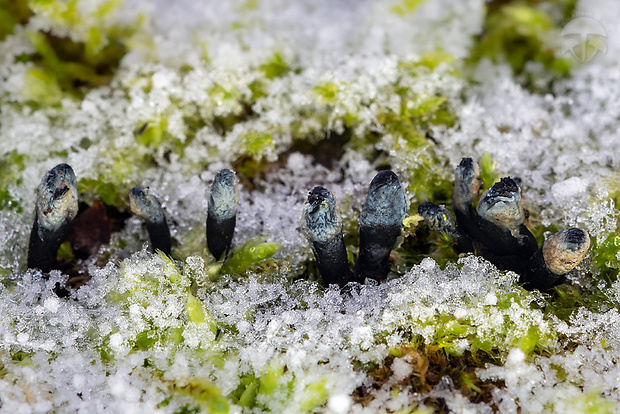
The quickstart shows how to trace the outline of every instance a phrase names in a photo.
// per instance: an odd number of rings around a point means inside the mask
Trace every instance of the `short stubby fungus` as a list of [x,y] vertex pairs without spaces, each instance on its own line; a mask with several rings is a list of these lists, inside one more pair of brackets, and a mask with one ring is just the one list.
[[168,255],[171,255],[171,237],[169,228],[161,204],[157,198],[151,194],[148,188],[135,187],[130,190],[129,196],[130,200],[130,208],[132,212],[142,219],[143,219],[146,225],[152,249],[156,251],[158,250]]
[[232,242],[236,223],[236,218],[239,199],[239,191],[237,179],[235,173],[228,169],[223,169],[216,174],[211,187],[208,202],[208,208],[206,224],[206,231],[207,247],[216,260],[222,259],[229,250]]
[[46,173],[38,187],[35,205],[35,217],[29,241],[27,264],[29,268],[35,268],[47,273],[57,268],[57,256],[59,248],[66,238],[71,228],[71,224],[78,212],[78,194],[75,175],[73,169],[68,164],[59,164]]
[[324,187],[315,187],[310,193],[302,214],[302,228],[312,247],[324,285],[335,284],[343,286],[350,282],[363,283],[366,278],[384,281],[389,271],[389,255],[396,245],[402,229],[402,223],[407,213],[407,203],[404,191],[396,174],[391,171],[382,171],[375,176],[370,184],[367,197],[360,214],[359,227],[360,243],[358,259],[352,272],[349,267],[342,231],[342,224],[334,196]]
[[577,266],[584,258],[587,253],[590,246],[590,239],[588,233],[581,229],[577,228],[570,228],[558,232],[548,238],[543,245],[532,257],[525,269],[522,280],[525,286],[543,291],[552,288],[561,276],[569,272]]
[[399,179],[393,171],[382,171],[377,174],[370,183],[367,197],[362,209],[359,220],[359,232],[360,240],[359,255],[355,267],[355,273],[359,279],[371,278],[378,280],[386,279],[389,269],[388,261],[390,253],[394,248],[401,233],[403,221],[407,215],[407,203],[405,194]]
[[347,254],[342,231],[342,223],[335,198],[331,192],[324,187],[318,186],[311,191],[303,209],[301,227],[309,242],[316,259],[318,268],[324,285],[335,284],[342,286],[355,279],[348,265]]
[[560,277],[574,269],[584,258],[590,246],[589,236],[584,230],[573,228],[560,231],[545,241],[543,247],[539,249],[534,236],[525,225],[527,214],[521,203],[520,180],[507,177],[503,178],[482,194],[475,211],[473,205],[480,191],[479,168],[471,158],[463,158],[456,168],[452,203],[457,222],[452,220],[448,210],[444,207],[429,202],[423,203],[418,207],[418,212],[427,223],[431,229],[442,233],[451,239],[457,253],[477,253],[501,269],[513,271],[519,274],[525,287],[531,289],[547,290],[555,286]]

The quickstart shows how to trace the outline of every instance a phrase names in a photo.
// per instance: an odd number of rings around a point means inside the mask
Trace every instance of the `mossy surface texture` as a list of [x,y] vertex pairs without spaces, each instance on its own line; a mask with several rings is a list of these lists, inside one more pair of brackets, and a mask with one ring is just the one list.
[[[620,405],[617,361],[620,356],[620,237],[616,207],[620,199],[617,123],[620,118],[620,44],[610,27],[620,7],[612,1],[363,0],[354,6],[329,2],[230,1],[162,2],[83,0],[0,1],[0,252],[0,397],[3,409],[19,412],[64,412],[87,411],[189,413],[369,413],[502,412],[614,413]],[[472,254],[458,257],[448,236],[431,232],[416,213],[418,204],[429,201],[452,208],[454,169],[462,157],[472,157],[480,166],[481,192],[505,176],[519,177],[528,226],[540,244],[551,234],[566,227],[582,227],[593,239],[589,256],[549,292],[527,291],[517,277]],[[358,220],[368,186],[377,171],[392,169],[402,182],[409,205],[403,233],[391,255],[389,280],[358,285],[343,294],[336,286],[322,287],[314,256],[299,227],[304,201],[314,185],[326,186],[336,196],[350,263],[358,258]],[[77,175],[81,222],[59,250],[59,268],[47,275],[25,267],[37,185],[45,172],[58,163],[70,163]],[[241,188],[234,242],[227,258],[216,262],[206,248],[205,227],[208,193],[214,175],[224,167],[235,171]],[[149,250],[146,226],[130,212],[128,191],[135,186],[147,187],[160,200],[173,235],[171,256]],[[564,29],[581,18],[581,37]]]

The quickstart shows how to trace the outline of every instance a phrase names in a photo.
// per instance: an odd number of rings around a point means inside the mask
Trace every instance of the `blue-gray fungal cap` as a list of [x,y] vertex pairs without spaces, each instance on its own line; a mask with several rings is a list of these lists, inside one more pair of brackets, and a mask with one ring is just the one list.
[[401,184],[396,174],[391,171],[380,171],[373,179],[370,184],[367,197],[360,215],[360,226],[367,226],[380,225],[387,226],[402,226],[402,222],[407,214],[407,203],[405,194]]
[[303,210],[301,226],[302,230],[310,241],[315,242],[325,242],[329,241],[342,232],[342,224],[334,196],[325,187],[317,186],[310,193]]
[[558,275],[562,275],[567,273],[576,267],[584,258],[590,246],[590,239],[588,233],[581,229],[576,228],[562,230],[551,236],[544,242],[543,249],[543,257],[548,268],[554,273]]
[[155,196],[150,193],[148,188],[135,187],[130,190],[130,207],[132,212],[141,218],[150,222],[157,223],[162,223],[165,219],[163,211],[160,203]]
[[493,187],[486,191],[481,198],[478,204],[477,209],[479,216],[500,226],[509,230],[516,238],[519,233],[519,227],[525,222],[525,214],[520,201],[520,190],[516,183],[510,178],[502,178],[501,181],[493,185]]
[[453,201],[455,207],[461,211],[468,211],[477,197],[480,187],[480,182],[478,179],[480,173],[478,165],[474,162],[472,158],[463,158],[455,170],[455,179]]
[[212,184],[209,196],[208,211],[209,215],[219,221],[230,219],[236,215],[239,198],[239,191],[236,176],[234,172],[228,169],[223,169],[217,173]]
[[451,234],[456,232],[456,223],[451,212],[445,208],[445,206],[436,204],[431,202],[426,202],[419,205],[418,212],[423,219],[427,220],[430,227],[434,230],[446,233]]
[[43,178],[37,190],[37,194],[35,206],[40,229],[44,229],[52,231],[73,220],[77,214],[78,210],[78,195],[76,183],[76,178],[73,170],[68,164],[59,164],[47,172]]

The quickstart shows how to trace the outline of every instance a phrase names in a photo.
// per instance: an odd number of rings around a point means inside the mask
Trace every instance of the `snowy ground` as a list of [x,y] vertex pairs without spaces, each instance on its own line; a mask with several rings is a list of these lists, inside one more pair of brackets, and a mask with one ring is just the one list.
[[[559,316],[545,307],[553,298],[520,288],[513,273],[501,273],[485,260],[470,256],[442,268],[429,257],[386,283],[364,285],[350,297],[310,280],[296,279],[313,255],[298,228],[307,190],[322,184],[334,192],[344,215],[345,229],[353,228],[368,184],[380,166],[391,165],[406,186],[412,215],[427,196],[413,182],[429,147],[438,158],[431,177],[448,178],[461,157],[489,153],[500,175],[519,176],[533,222],[546,227],[579,226],[600,244],[617,228],[613,192],[618,189],[620,98],[620,4],[611,0],[579,1],[575,15],[593,19],[605,28],[604,49],[541,94],[524,87],[506,64],[480,61],[469,80],[458,73],[484,21],[484,1],[427,0],[409,11],[410,1],[166,1],[126,0],[121,12],[98,24],[104,26],[145,18],[110,85],[93,88],[81,99],[62,98],[46,105],[32,105],[28,90],[31,62],[16,62],[16,57],[33,51],[27,33],[40,28],[62,30],[52,18],[41,13],[0,42],[0,140],[10,204],[0,211],[0,313],[0,404],[8,412],[306,412],[353,413],[450,411],[463,412],[620,412],[620,282],[602,280],[590,257],[569,278],[595,300],[575,304],[569,315]],[[68,277],[54,271],[47,280],[34,270],[25,270],[26,246],[32,222],[35,190],[44,172],[61,161],[71,164],[79,179],[108,180],[118,187],[149,185],[164,201],[177,245],[174,262],[143,249],[146,232],[134,216],[91,261],[83,264],[92,279],[67,299],[59,299],[52,289]],[[214,267],[203,246],[207,191],[217,170],[233,167],[248,153],[268,166],[242,189],[235,245],[261,235],[282,245],[275,259],[244,276],[223,275],[215,282],[207,277]],[[415,106],[441,96],[456,121],[429,126],[434,139],[419,147],[385,126],[384,114],[398,111],[406,98]],[[485,355],[467,374],[477,377],[467,392],[467,377],[440,376],[429,386],[425,372],[438,364],[422,352],[433,345],[446,359],[460,362],[464,355]],[[316,162],[326,154],[287,152],[300,140],[315,142],[347,133],[354,137],[329,167]],[[163,145],[138,145],[135,130],[145,123],[167,125]],[[454,57],[432,69],[407,70],[405,66],[439,50]],[[272,76],[261,64],[283,60],[287,69]],[[80,14],[87,16],[101,1],[79,1]],[[79,25],[67,34],[78,40],[87,33]],[[546,76],[534,63],[530,71]],[[242,103],[252,102],[250,117]],[[202,123],[189,129],[192,118]],[[475,391],[483,383],[488,392]]]

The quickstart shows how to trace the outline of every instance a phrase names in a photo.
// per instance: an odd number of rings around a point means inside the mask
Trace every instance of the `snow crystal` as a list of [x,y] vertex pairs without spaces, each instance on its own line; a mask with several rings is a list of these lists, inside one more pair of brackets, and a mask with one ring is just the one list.
[[[617,210],[611,196],[617,189],[619,161],[617,125],[620,114],[620,39],[609,19],[620,14],[620,6],[613,0],[579,1],[575,14],[598,19],[607,31],[605,52],[553,83],[548,93],[533,92],[521,84],[507,65],[483,61],[472,70],[473,83],[455,74],[481,30],[487,4],[483,1],[428,0],[409,12],[406,2],[370,0],[285,2],[280,0],[211,2],[126,0],[121,12],[102,22],[86,21],[70,30],[46,14],[38,15],[0,42],[0,133],[3,156],[24,155],[6,171],[8,205],[0,211],[0,313],[0,395],[3,410],[21,412],[63,411],[176,412],[192,409],[193,380],[200,379],[232,401],[231,412],[248,412],[240,399],[255,395],[256,411],[298,412],[315,408],[332,413],[376,413],[423,408],[425,399],[441,399],[453,412],[582,412],[589,408],[619,410],[620,283],[602,289],[604,304],[577,306],[565,321],[544,308],[548,296],[523,291],[514,273],[503,273],[484,260],[469,255],[444,266],[429,257],[382,284],[368,282],[343,296],[336,288],[321,289],[315,281],[297,280],[313,254],[298,229],[303,203],[313,185],[326,185],[337,197],[347,233],[354,230],[367,187],[377,170],[389,164],[408,186],[412,171],[421,165],[420,150],[409,151],[406,137],[387,132],[379,116],[413,108],[395,90],[406,90],[418,99],[442,96],[457,120],[453,126],[431,126],[439,173],[448,176],[463,155],[478,158],[487,151],[501,174],[520,177],[530,217],[546,226],[581,226],[600,243],[617,228]],[[34,191],[45,171],[59,162],[70,162],[80,180],[94,180],[122,187],[149,186],[163,202],[182,262],[171,262],[142,248],[148,237],[139,220],[131,217],[94,259],[80,264],[92,279],[67,298],[58,298],[56,286],[67,283],[67,275],[24,271],[27,241],[33,220]],[[89,26],[128,22],[145,12],[144,42],[136,38],[109,85],[93,88],[81,99],[63,97],[56,106],[37,108],[23,92],[32,62],[22,63],[20,56],[35,53],[27,34],[42,29],[77,40],[87,39]],[[214,268],[203,246],[207,190],[218,169],[242,166],[253,133],[265,138],[265,147],[256,151],[257,172],[241,190],[234,245],[239,246],[257,235],[282,244],[275,257],[281,270],[209,280]],[[470,402],[447,375],[428,393],[419,393],[405,382],[416,366],[408,355],[393,358],[385,384],[377,384],[367,368],[381,366],[397,349],[409,347],[420,337],[426,344],[440,343],[451,356],[490,346],[499,360],[475,371],[479,379],[504,383],[491,391],[492,402]],[[377,136],[376,145],[359,149],[352,143],[341,156],[291,151],[298,139],[330,141],[347,136]],[[437,49],[451,54],[458,62],[411,74],[401,66]],[[165,124],[168,143],[135,145],[141,128],[156,130]],[[263,64],[281,59],[286,71],[280,76],[266,76]],[[77,1],[79,14],[88,17],[103,1]],[[356,400],[361,389],[371,401]],[[321,96],[321,86],[337,97]],[[357,120],[350,131],[347,116]],[[416,204],[419,194],[406,194]],[[528,69],[546,76],[531,63]]]

